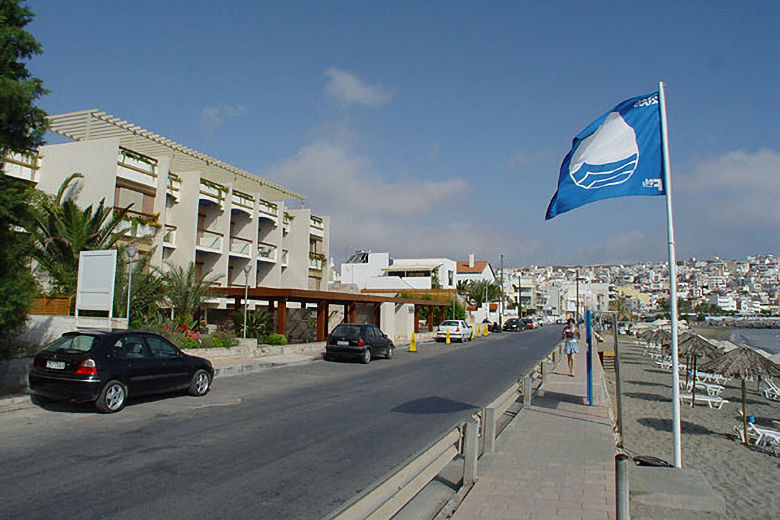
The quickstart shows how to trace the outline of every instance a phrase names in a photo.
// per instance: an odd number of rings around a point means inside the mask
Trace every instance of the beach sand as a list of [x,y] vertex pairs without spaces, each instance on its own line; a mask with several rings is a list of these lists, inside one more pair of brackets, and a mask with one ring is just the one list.
[[[747,447],[736,440],[731,426],[741,423],[738,411],[741,407],[740,381],[730,380],[721,395],[730,401],[720,410],[699,406],[681,405],[682,434],[682,466],[700,470],[714,490],[726,500],[728,510],[722,518],[739,519],[780,518],[780,458]],[[626,453],[630,455],[650,455],[672,462],[673,458],[671,372],[658,369],[650,357],[642,355],[642,348],[630,336],[620,336],[624,445]],[[772,423],[772,419],[780,420],[780,403],[770,401],[757,391],[755,383],[748,383],[746,400],[747,414],[755,416],[757,425],[780,430],[778,425]],[[614,371],[605,371],[605,377],[614,402]],[[699,518],[721,518],[717,516],[703,515]]]

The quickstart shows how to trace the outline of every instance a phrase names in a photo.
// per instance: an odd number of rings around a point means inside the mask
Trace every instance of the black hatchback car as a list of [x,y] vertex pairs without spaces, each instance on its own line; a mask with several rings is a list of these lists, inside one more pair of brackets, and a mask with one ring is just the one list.
[[503,328],[504,331],[520,331],[525,330],[525,325],[523,321],[518,318],[510,318],[504,323]]
[[117,412],[125,406],[128,397],[170,392],[187,389],[191,395],[202,396],[209,391],[214,374],[211,362],[205,359],[185,354],[163,337],[149,332],[131,331],[111,332],[81,331],[66,333],[43,349],[34,359],[33,367],[29,375],[29,388],[34,397],[55,400],[67,399],[85,402],[94,402],[98,410],[105,413]]
[[327,338],[325,359],[330,360],[337,358],[351,358],[360,360],[364,364],[369,363],[373,358],[381,355],[388,359],[393,358],[394,344],[377,326],[368,324],[342,323],[335,327]]

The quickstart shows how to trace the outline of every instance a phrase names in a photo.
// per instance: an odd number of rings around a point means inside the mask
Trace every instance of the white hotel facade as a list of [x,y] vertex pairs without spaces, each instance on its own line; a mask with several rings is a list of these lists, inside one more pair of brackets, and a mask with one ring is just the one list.
[[45,193],[54,194],[68,176],[77,172],[84,176],[76,184],[74,199],[82,208],[105,199],[107,205],[122,208],[132,204],[125,224],[140,251],[154,250],[151,265],[164,270],[168,263],[185,267],[192,262],[219,287],[244,286],[247,268],[249,287],[261,287],[328,290],[329,217],[316,215],[304,207],[305,195],[194,150],[98,110],[86,110],[48,117],[51,131],[71,139],[68,143],[42,146],[37,156],[14,155],[5,159],[4,174],[27,180]]

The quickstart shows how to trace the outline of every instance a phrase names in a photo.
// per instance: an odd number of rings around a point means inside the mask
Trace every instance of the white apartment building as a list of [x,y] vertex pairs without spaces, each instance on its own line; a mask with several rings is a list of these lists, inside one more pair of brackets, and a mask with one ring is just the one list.
[[352,284],[361,290],[425,290],[437,288],[444,289],[455,289],[456,261],[444,258],[410,259],[390,259],[388,252],[376,253],[360,251],[352,255],[345,263],[341,264],[341,283],[345,285]]
[[85,111],[49,116],[50,130],[74,141],[66,143],[42,146],[37,157],[10,156],[4,167],[4,174],[28,180],[45,193],[55,193],[65,178],[77,171],[84,176],[74,184],[73,199],[82,207],[104,200],[118,209],[131,205],[126,223],[135,245],[143,252],[154,248],[152,265],[164,269],[167,262],[185,267],[191,262],[219,287],[244,286],[247,275],[249,287],[265,287],[328,290],[329,217],[314,215],[304,204],[304,195],[98,110]]

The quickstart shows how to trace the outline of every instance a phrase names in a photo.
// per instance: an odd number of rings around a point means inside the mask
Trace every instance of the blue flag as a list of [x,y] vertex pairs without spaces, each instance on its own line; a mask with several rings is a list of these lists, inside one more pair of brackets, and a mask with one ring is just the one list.
[[609,198],[639,195],[664,195],[659,94],[657,92],[626,100],[590,124],[574,138],[571,150],[566,156],[561,166],[557,190],[547,209],[546,220],[591,202]]

